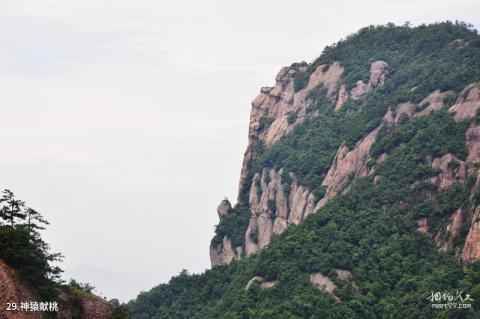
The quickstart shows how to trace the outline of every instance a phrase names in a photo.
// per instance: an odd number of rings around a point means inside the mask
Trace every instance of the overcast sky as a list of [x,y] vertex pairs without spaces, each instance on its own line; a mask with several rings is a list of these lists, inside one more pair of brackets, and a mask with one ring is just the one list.
[[209,267],[209,243],[218,220],[215,208],[223,197],[236,198],[241,163],[247,140],[250,102],[258,93],[261,86],[272,85],[279,67],[303,60],[312,61],[328,45],[366,25],[410,21],[414,24],[457,19],[480,25],[480,4],[479,0],[315,1],[269,1],[47,0],[0,0],[0,145],[3,150],[0,160],[0,187],[11,189],[28,204],[42,213],[52,223],[44,235],[54,250],[64,254],[65,279],[74,276],[81,281],[88,281],[106,296],[124,301],[135,297],[137,293],[164,282],[184,268],[197,273]]

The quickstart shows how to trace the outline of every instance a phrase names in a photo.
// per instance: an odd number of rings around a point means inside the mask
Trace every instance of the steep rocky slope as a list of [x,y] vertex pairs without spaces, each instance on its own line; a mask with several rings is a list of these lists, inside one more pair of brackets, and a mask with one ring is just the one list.
[[[59,298],[52,300],[43,300],[35,293],[33,289],[25,285],[23,281],[16,271],[0,260],[0,302],[3,306],[0,310],[0,318],[9,319],[39,319],[52,317],[62,319],[71,319],[75,318],[82,319],[107,319],[111,318],[114,307],[107,301],[97,296],[87,293],[81,298],[81,307],[79,308],[72,306],[70,298],[66,292],[61,292]],[[7,304],[16,304],[16,307],[20,307],[21,303],[40,302],[51,302],[54,301],[58,303],[58,312],[19,310],[7,310]]]
[[263,88],[253,102],[249,127],[249,140],[242,168],[237,202],[233,207],[225,198],[218,207],[219,222],[210,249],[212,269],[200,275],[181,274],[141,295],[129,305],[134,318],[167,318],[178,315],[194,318],[477,318],[480,313],[478,304],[470,300],[470,309],[433,309],[427,298],[430,292],[454,293],[461,290],[476,300],[480,295],[480,114],[480,36],[466,24],[442,23],[414,28],[391,25],[366,28],[325,49],[321,56],[311,63],[296,63],[279,71],[274,87]]
[[[356,143],[351,150],[342,142],[321,184],[325,188],[325,192],[321,198],[311,189],[299,184],[295,175],[282,169],[264,167],[261,172],[256,172],[251,180],[246,181],[251,164],[256,158],[259,144],[268,151],[282,136],[292,131],[294,127],[318,115],[319,111],[311,112],[306,111],[315,101],[311,94],[316,89],[325,89],[325,95],[335,106],[334,110],[339,111],[344,103],[350,100],[359,101],[369,92],[379,86],[383,86],[389,75],[388,63],[384,61],[376,61],[371,64],[368,84],[359,80],[349,92],[342,80],[344,70],[340,62],[335,61],[331,66],[319,65],[309,77],[305,87],[295,93],[294,86],[294,78],[301,72],[305,72],[307,68],[305,64],[294,64],[290,67],[283,67],[276,77],[276,85],[272,87],[264,87],[252,103],[249,130],[249,140],[245,154],[240,179],[240,194],[243,188],[250,189],[247,206],[252,211],[243,246],[232,247],[232,241],[226,234],[219,245],[214,240],[210,249],[212,266],[230,262],[255,253],[269,244],[274,235],[279,235],[291,224],[298,224],[315,211],[319,209],[338,194],[345,190],[354,178],[369,175],[367,164],[369,157],[369,152],[382,125],[392,126],[402,120],[424,116],[446,107],[443,100],[457,96],[453,91],[434,90],[418,103],[404,102],[390,108],[383,118],[384,122]],[[447,109],[453,113],[456,121],[467,121],[475,117],[480,106],[480,83],[470,83],[460,93],[454,104]],[[477,137],[479,128],[473,124],[467,132],[468,157],[461,170],[465,171],[465,165],[478,163],[480,143]],[[289,174],[291,182],[286,185],[282,180],[282,174]],[[469,176],[477,175],[475,170],[468,173],[464,172],[463,182]],[[468,253],[466,259],[471,260],[479,256]],[[472,252],[471,245],[470,239],[467,243],[467,251]],[[432,167],[439,169],[437,162]],[[450,162],[443,161],[444,166]],[[220,219],[225,216],[219,213]],[[440,187],[444,187],[442,179]]]
[[[332,198],[345,186],[343,181],[349,175],[363,176],[369,148],[375,139],[376,130],[350,152],[344,144],[340,147],[334,162],[322,185],[327,186],[327,194],[322,198],[317,198],[312,190],[298,184],[294,173],[288,173],[292,181],[289,185],[284,185],[281,179],[284,170],[264,168],[261,173],[256,173],[251,181],[248,205],[252,213],[245,237],[245,247],[232,247],[230,238],[226,235],[219,245],[212,244],[210,250],[212,266],[230,262],[257,252],[269,243],[273,235],[279,235],[292,223],[297,224]],[[305,64],[295,64],[281,69],[276,77],[275,87],[263,87],[259,95],[253,100],[249,128],[249,139],[242,166],[240,178],[240,192],[244,186],[251,162],[256,158],[258,145],[263,145],[268,150],[283,136],[292,131],[294,127],[318,115],[318,111],[308,113],[308,107],[313,104],[312,90],[325,88],[327,97],[335,106],[336,111],[340,110],[343,104],[350,99],[358,100],[374,88],[383,85],[388,74],[388,64],[384,61],[376,61],[371,64],[369,82],[365,83],[359,80],[349,92],[341,81],[344,70],[340,63],[336,61],[331,65],[319,65],[309,77],[306,86],[295,93],[293,80],[301,72],[305,72],[307,68]],[[226,215],[219,212],[220,219]],[[284,191],[288,186],[289,194]],[[270,206],[275,206],[274,213]],[[276,215],[273,219],[271,213]]]
[[14,303],[18,305],[23,302],[39,300],[21,281],[12,269],[6,265],[3,261],[0,260],[0,302],[2,306],[0,310],[0,318],[11,319],[17,318],[20,319],[41,319],[43,316],[39,313],[26,313],[14,311],[7,311],[7,307],[8,303]]

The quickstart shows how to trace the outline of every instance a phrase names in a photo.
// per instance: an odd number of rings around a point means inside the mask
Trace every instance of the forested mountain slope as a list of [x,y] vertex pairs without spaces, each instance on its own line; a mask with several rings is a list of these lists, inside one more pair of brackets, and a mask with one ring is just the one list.
[[[225,199],[218,208],[220,221],[210,248],[213,269],[197,276],[183,272],[167,283],[141,294],[128,305],[134,318],[476,318],[480,316],[478,301],[480,297],[480,249],[480,118],[477,114],[480,107],[480,36],[467,24],[447,22],[415,27],[390,25],[365,28],[328,48],[313,63],[296,63],[280,70],[274,87],[264,87],[253,102],[249,128],[249,139],[241,175],[238,203],[233,207]],[[433,309],[429,296],[434,292],[454,294],[460,290],[470,309]]]

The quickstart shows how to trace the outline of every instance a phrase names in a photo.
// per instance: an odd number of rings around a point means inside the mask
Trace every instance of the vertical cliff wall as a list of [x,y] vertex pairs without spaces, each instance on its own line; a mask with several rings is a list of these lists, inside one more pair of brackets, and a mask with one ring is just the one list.
[[[370,152],[382,126],[393,127],[411,119],[427,116],[432,112],[445,109],[447,99],[457,99],[448,109],[457,122],[470,121],[475,117],[480,105],[480,91],[478,83],[469,84],[457,97],[453,91],[436,90],[428,94],[419,102],[405,102],[391,106],[383,117],[382,122],[350,147],[344,142],[340,145],[328,171],[320,179],[324,192],[320,194],[300,183],[298,178],[293,172],[287,171],[282,167],[271,167],[253,168],[253,164],[261,152],[267,152],[286,135],[292,132],[295,127],[302,124],[319,115],[322,111],[318,107],[311,111],[315,96],[321,90],[326,97],[325,101],[334,105],[335,112],[342,110],[342,106],[349,101],[353,101],[360,105],[362,100],[372,91],[384,85],[388,80],[390,70],[387,61],[376,61],[371,63],[369,81],[358,81],[350,89],[343,81],[344,67],[337,61],[329,65],[319,65],[308,76],[303,86],[296,85],[296,79],[306,73],[307,65],[302,63],[282,68],[276,77],[275,86],[262,88],[259,95],[253,100],[250,118],[247,149],[244,156],[239,185],[239,202],[248,207],[250,215],[243,243],[236,247],[227,234],[211,244],[210,253],[212,266],[231,262],[256,253],[269,244],[275,235],[280,235],[289,225],[301,223],[306,217],[322,207],[339,194],[348,190],[350,184],[355,178],[375,174],[375,162],[379,164],[388,154],[383,154],[380,158],[372,159]],[[444,172],[436,177],[431,179],[431,183],[442,189],[450,187],[455,182],[465,182],[468,177],[477,177],[477,169],[471,166],[478,163],[480,146],[479,139],[480,134],[477,126],[473,125],[467,132],[468,157],[465,162],[450,158],[434,159],[431,167]],[[475,220],[472,209],[465,209],[451,217],[452,221],[443,239],[437,234],[437,247],[444,249],[448,247],[448,241],[457,236],[460,222],[470,223]],[[470,229],[462,255],[466,262],[480,257],[480,246],[477,240],[480,236],[479,226],[474,222]],[[451,172],[444,167],[452,162],[459,163],[458,171]],[[419,227],[425,232],[428,228],[428,221],[421,220]],[[224,218],[226,214],[219,212],[220,219]],[[375,181],[379,180],[382,176],[375,176]],[[241,197],[241,193],[249,195]]]
[[[319,88],[324,89],[327,99],[335,105],[335,111],[340,110],[343,104],[350,99],[359,100],[376,87],[383,85],[388,75],[388,64],[383,61],[376,61],[371,64],[370,79],[367,84],[359,80],[350,92],[342,82],[343,68],[339,62],[335,62],[330,65],[319,65],[309,76],[306,85],[299,90],[295,90],[295,77],[307,69],[307,65],[303,63],[281,68],[275,79],[275,86],[262,88],[259,95],[252,101],[247,145],[241,170],[239,185],[239,194],[245,189],[249,189],[248,203],[251,213],[248,228],[245,234],[245,242],[243,247],[232,247],[231,239],[224,235],[220,243],[210,245],[210,254],[212,266],[230,262],[257,252],[270,243],[273,235],[279,235],[291,224],[298,224],[332,198],[347,185],[344,181],[345,175],[363,175],[368,151],[375,138],[374,132],[350,152],[345,146],[340,149],[326,181],[327,195],[320,201],[311,190],[299,184],[296,177],[293,173],[266,167],[260,172],[255,173],[252,180],[245,181],[251,169],[251,164],[256,158],[258,148],[269,149],[295,127],[318,115],[319,111],[309,112],[308,109],[312,102],[311,92]],[[288,174],[288,185],[281,179],[283,174]],[[220,220],[226,216],[218,211]],[[223,205],[223,200],[219,207]]]

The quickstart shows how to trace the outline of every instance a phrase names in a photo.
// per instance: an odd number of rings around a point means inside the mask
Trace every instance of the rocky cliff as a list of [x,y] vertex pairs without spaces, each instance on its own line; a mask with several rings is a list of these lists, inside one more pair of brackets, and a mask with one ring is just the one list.
[[[255,172],[251,181],[246,178],[251,168],[251,163],[256,159],[259,147],[268,150],[284,136],[290,133],[297,126],[317,116],[320,111],[309,112],[309,107],[313,104],[312,93],[319,88],[324,89],[327,98],[335,107],[335,111],[341,110],[343,104],[350,100],[359,101],[375,88],[383,86],[388,81],[389,69],[387,61],[374,61],[370,67],[370,77],[367,83],[360,80],[349,90],[342,80],[344,69],[338,60],[330,65],[319,65],[309,76],[305,86],[299,90],[295,90],[295,77],[308,69],[304,63],[282,68],[276,77],[275,86],[262,88],[260,94],[253,100],[249,126],[248,143],[241,171],[239,193],[245,188],[249,189],[248,204],[251,214],[246,232],[243,246],[232,247],[232,242],[226,234],[220,244],[211,243],[210,252],[212,266],[228,263],[256,253],[269,244],[275,235],[279,235],[291,224],[301,223],[306,217],[322,207],[337,195],[347,190],[349,185],[355,178],[374,174],[374,165],[366,165],[372,159],[370,151],[383,124],[391,128],[401,121],[418,118],[445,108],[445,100],[456,96],[453,92],[436,90],[428,94],[419,102],[404,102],[390,107],[383,117],[383,122],[360,140],[351,150],[344,141],[340,146],[321,184],[326,189],[322,197],[316,196],[314,191],[300,184],[296,175],[281,168],[264,167],[260,172]],[[465,162],[448,155],[432,160],[432,168],[442,171],[438,176],[431,178],[430,182],[442,189],[448,188],[457,182],[465,182],[468,177],[476,178],[478,171],[474,164],[480,163],[480,128],[472,123],[465,136],[468,149],[468,157]],[[447,110],[453,114],[456,121],[470,121],[475,117],[480,106],[480,83],[471,83],[460,92],[455,101]],[[480,224],[473,222],[461,255],[463,260],[470,261],[480,257]],[[450,243],[457,234],[460,222],[476,221],[475,214],[466,221],[460,209],[452,218],[452,223],[444,236],[449,237]],[[440,249],[446,250],[448,246],[438,233],[435,239]],[[227,215],[226,204],[223,200],[218,211],[220,219]],[[422,220],[423,230],[427,231],[427,220]],[[383,154],[377,161],[379,165],[388,154]],[[459,164],[455,170],[450,169],[451,163]],[[378,181],[382,176],[374,176]],[[229,201],[227,206],[231,208]]]
[[[211,245],[212,269],[190,276],[181,274],[141,295],[129,306],[136,317],[237,318],[432,318],[480,318],[480,260],[480,49],[480,36],[468,24],[447,22],[416,27],[387,25],[367,27],[328,47],[311,63],[297,63],[280,70],[274,87],[264,88],[253,102],[249,130],[249,141],[243,164],[237,204],[233,205],[224,200],[218,208],[219,222]],[[435,309],[426,296],[433,291],[449,294],[462,291],[470,297],[468,308]]]
[[[351,90],[347,90],[346,85],[342,83],[343,66],[337,61],[329,65],[319,65],[310,75],[304,88],[296,91],[294,81],[297,75],[307,70],[306,64],[302,63],[281,68],[275,79],[275,86],[262,88],[259,95],[252,101],[247,148],[245,152],[239,183],[239,194],[245,186],[250,189],[249,204],[252,214],[245,237],[245,246],[232,248],[230,240],[226,235],[220,245],[211,245],[210,250],[211,262],[212,266],[230,262],[257,252],[270,243],[272,236],[281,234],[290,224],[299,224],[306,217],[322,206],[346,186],[346,176],[363,176],[369,148],[375,140],[376,131],[367,137],[353,150],[349,152],[345,145],[340,148],[329,172],[323,183],[327,190],[325,197],[317,199],[312,190],[298,184],[294,174],[288,172],[292,180],[289,185],[284,185],[281,178],[284,171],[266,168],[260,173],[255,174],[250,186],[244,184],[252,162],[256,157],[259,144],[268,150],[285,135],[292,131],[294,127],[318,115],[318,111],[312,112],[307,111],[313,102],[311,96],[313,90],[324,87],[328,99],[335,105],[335,111],[340,110],[343,104],[350,99],[359,100],[373,89],[384,84],[388,74],[388,63],[384,61],[376,61],[371,64],[369,82],[358,81]],[[218,213],[220,218],[226,215]]]
[[307,67],[304,63],[294,64],[289,67],[284,67],[280,70],[275,79],[275,86],[262,88],[259,95],[252,101],[249,126],[248,143],[245,153],[240,178],[240,190],[242,187],[249,168],[249,164],[256,156],[256,146],[265,145],[268,149],[283,136],[292,131],[293,127],[302,123],[318,114],[317,112],[309,114],[308,109],[312,102],[310,95],[314,89],[321,87],[325,88],[327,97],[335,104],[335,110],[339,110],[348,99],[358,100],[378,85],[383,85],[388,74],[388,64],[384,61],[376,61],[371,64],[370,73],[370,80],[366,83],[358,81],[355,87],[348,91],[345,85],[341,82],[344,69],[340,62],[336,61],[329,66],[320,64],[309,77],[305,87],[295,92],[294,78],[299,74],[306,71]]

